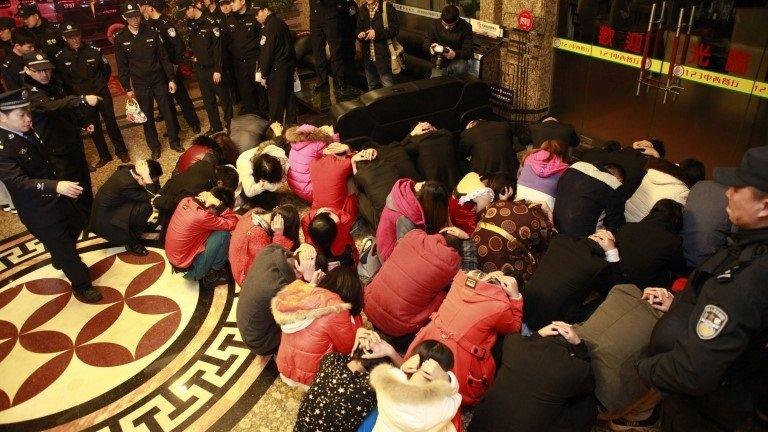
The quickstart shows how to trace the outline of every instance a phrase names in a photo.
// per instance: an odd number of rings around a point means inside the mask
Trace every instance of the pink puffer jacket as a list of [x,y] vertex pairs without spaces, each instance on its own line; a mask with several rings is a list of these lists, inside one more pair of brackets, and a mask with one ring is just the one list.
[[329,144],[335,140],[338,136],[331,136],[311,125],[304,125],[291,128],[285,134],[286,141],[290,142],[291,150],[288,157],[290,166],[287,177],[287,182],[291,190],[302,199],[311,202],[313,189],[310,178],[310,163],[322,157],[322,150]]

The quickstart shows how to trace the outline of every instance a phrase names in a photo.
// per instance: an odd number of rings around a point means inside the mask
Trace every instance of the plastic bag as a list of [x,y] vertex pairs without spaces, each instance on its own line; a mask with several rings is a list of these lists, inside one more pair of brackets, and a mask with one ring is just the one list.
[[147,121],[147,117],[142,111],[139,105],[137,100],[134,98],[130,98],[126,100],[126,105],[125,109],[126,113],[126,117],[130,122],[139,124],[143,123]]

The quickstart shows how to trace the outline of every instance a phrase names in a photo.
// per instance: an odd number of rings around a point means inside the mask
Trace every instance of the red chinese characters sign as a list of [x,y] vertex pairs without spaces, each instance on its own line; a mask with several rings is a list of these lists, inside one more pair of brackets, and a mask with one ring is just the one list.
[[527,32],[531,31],[534,27],[534,18],[532,12],[528,10],[522,10],[518,15],[518,22],[517,29]]

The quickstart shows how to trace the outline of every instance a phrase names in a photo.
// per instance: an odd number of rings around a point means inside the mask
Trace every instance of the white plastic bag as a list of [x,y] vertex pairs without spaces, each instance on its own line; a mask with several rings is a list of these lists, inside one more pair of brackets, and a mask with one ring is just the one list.
[[126,117],[130,122],[139,124],[143,123],[147,121],[147,117],[142,111],[139,105],[137,100],[134,98],[130,98],[126,100],[126,105],[125,109],[126,113]]

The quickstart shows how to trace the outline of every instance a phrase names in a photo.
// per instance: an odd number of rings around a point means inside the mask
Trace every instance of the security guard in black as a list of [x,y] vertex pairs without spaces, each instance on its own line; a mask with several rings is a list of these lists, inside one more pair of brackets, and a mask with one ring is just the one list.
[[271,11],[266,0],[256,3],[255,8],[258,8],[257,18],[263,25],[260,35],[259,75],[261,75],[262,83],[266,82],[269,106],[269,121],[284,124],[295,122],[294,98],[293,90],[296,55],[292,36],[288,25]]

